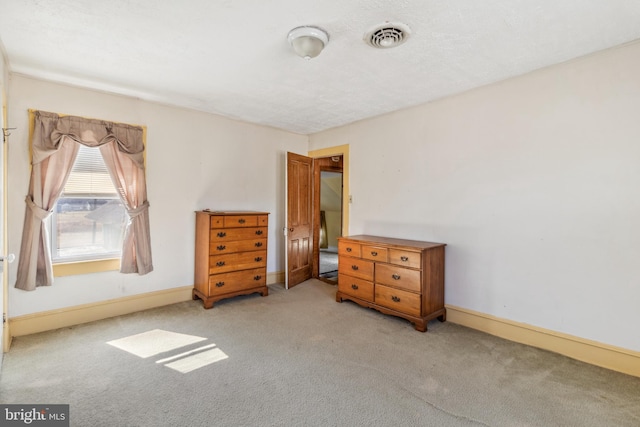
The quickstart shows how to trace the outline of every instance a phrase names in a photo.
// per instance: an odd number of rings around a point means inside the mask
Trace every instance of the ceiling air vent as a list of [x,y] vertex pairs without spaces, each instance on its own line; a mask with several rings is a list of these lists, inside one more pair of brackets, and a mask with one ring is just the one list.
[[409,36],[410,32],[409,28],[403,24],[386,22],[386,23],[376,26],[365,34],[364,39],[370,46],[383,49],[395,47],[405,42]]

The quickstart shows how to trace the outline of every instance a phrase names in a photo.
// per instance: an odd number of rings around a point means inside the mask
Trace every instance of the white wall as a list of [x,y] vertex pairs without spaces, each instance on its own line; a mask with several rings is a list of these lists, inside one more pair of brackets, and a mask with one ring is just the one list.
[[195,210],[206,208],[218,210],[231,209],[261,210],[271,212],[269,220],[268,272],[282,271],[284,267],[282,255],[283,247],[282,230],[284,222],[284,162],[286,150],[306,155],[308,137],[240,122],[213,115],[40,81],[14,75],[10,79],[9,109],[11,126],[17,127],[12,136],[9,154],[9,249],[18,255],[24,214],[24,201],[29,181],[28,108],[147,126],[147,178],[154,271],[144,276],[111,272],[56,278],[54,285],[30,292],[14,289],[17,261],[12,266],[10,273],[9,313],[10,317],[171,288],[193,285],[195,226]]
[[635,43],[432,103],[310,136],[310,150],[350,143],[350,190],[354,200],[350,208],[350,235],[363,233],[448,243],[446,254],[446,303],[484,313],[633,350],[640,351],[640,306],[640,43]]

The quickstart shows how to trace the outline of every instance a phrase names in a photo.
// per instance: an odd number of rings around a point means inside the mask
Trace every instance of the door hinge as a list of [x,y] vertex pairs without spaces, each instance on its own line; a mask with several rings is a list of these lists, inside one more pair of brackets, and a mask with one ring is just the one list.
[[6,313],[3,313],[2,319],[2,323],[5,324],[7,321],[7,317]]

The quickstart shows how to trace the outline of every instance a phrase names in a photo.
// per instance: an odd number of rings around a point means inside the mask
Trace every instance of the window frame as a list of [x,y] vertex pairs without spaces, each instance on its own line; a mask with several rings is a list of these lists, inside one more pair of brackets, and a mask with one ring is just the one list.
[[54,277],[61,277],[65,276],[86,274],[110,271],[116,271],[120,269],[120,257],[116,258],[108,258],[95,260],[55,263],[51,266],[53,267]]

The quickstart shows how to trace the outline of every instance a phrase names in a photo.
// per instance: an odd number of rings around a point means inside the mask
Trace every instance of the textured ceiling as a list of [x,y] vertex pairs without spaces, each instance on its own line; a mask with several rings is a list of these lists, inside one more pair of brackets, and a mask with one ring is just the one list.
[[[273,0],[195,0],[169,1],[147,0],[0,0],[0,36],[13,73],[181,106],[300,133],[308,134],[437,99],[635,40],[640,38],[640,0]],[[289,30],[300,25],[317,25],[331,34],[327,47],[318,57],[307,62],[294,54],[286,39]],[[412,30],[407,42],[393,49],[374,49],[363,41],[364,33],[385,21],[403,23]]]

